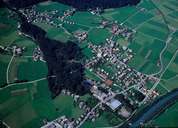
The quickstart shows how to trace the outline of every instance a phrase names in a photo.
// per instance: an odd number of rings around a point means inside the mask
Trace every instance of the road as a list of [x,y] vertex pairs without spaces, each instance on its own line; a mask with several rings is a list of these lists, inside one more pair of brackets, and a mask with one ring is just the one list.
[[9,84],[9,72],[10,66],[15,56],[15,51],[13,51],[13,54],[7,68],[6,75],[7,84]]
[[146,96],[144,100],[141,102],[144,103],[147,99],[148,97],[151,93],[157,86],[161,80],[161,79],[165,72],[168,68],[169,66],[174,60],[178,53],[178,50],[177,50],[171,59],[169,63],[166,67],[164,71],[162,73],[157,81],[149,91]]
[[78,126],[75,127],[78,128],[87,120],[90,115],[98,106],[102,104],[102,102],[99,102],[96,106],[92,108],[92,109],[85,117],[80,123]]
[[4,122],[3,121],[3,125],[7,127],[5,128],[10,128],[10,126]]
[[9,87],[16,85],[20,85],[33,83],[45,80],[51,77],[57,77],[55,76],[50,76],[42,78],[35,80],[26,82],[16,83],[8,84],[7,86],[0,88],[0,90],[2,90]]

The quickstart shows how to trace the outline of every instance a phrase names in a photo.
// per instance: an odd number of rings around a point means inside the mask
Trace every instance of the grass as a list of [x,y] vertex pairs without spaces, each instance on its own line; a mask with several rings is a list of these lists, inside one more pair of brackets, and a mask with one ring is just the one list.
[[65,115],[68,117],[71,117],[72,119],[72,117],[76,119],[77,118],[83,113],[83,110],[79,109],[78,106],[76,108],[73,104],[73,100],[72,97],[63,95],[58,96],[57,98],[55,98],[53,102],[55,107],[59,109],[57,113],[62,116]]
[[[1,105],[0,114],[4,117],[3,119],[11,126],[15,128],[17,128],[21,127],[32,120],[36,118],[38,118],[42,119],[45,117],[50,119],[56,117],[51,108],[52,106],[52,102],[50,98],[49,91],[46,83],[44,82],[38,82],[38,86],[43,90],[39,90],[35,92],[37,93],[35,94],[33,99],[31,98],[31,94],[30,92],[32,88],[35,85],[31,84],[24,84],[20,86],[17,86],[15,85],[12,87],[7,88],[2,91],[8,91],[9,93],[14,90],[26,88],[28,89],[27,93],[22,95],[16,95],[12,96],[10,93],[11,96],[6,97],[6,100],[1,103]],[[42,120],[38,122],[38,124],[35,124],[35,127],[37,127]],[[37,98],[35,95],[40,95]],[[19,115],[19,118],[17,118],[17,115]],[[45,110],[45,112],[43,111],[41,110]],[[44,93],[42,92],[45,91]]]
[[26,59],[26,61],[19,64],[18,68],[18,72],[17,76],[18,74],[17,78],[20,80],[34,80],[46,77],[47,72],[47,68],[45,63],[40,61],[34,62],[31,58],[27,58],[29,59]]
[[37,5],[37,10],[41,12],[48,11],[57,10],[62,11],[66,11],[64,10],[70,9],[70,7],[59,3],[57,2],[44,2]]
[[138,6],[142,8],[144,8],[150,11],[151,10],[155,9],[155,7],[151,2],[146,0],[142,0],[142,1]]
[[175,104],[170,108],[163,113],[157,118],[153,121],[154,124],[160,127],[177,127],[178,125],[178,121],[177,123],[178,114],[177,116],[178,108],[177,110],[178,106],[178,103]]
[[[16,109],[17,110],[13,112],[4,119],[4,121],[8,123],[10,122],[11,125],[10,126],[18,128],[16,127],[22,127],[22,126],[30,121],[31,121],[31,119],[36,117],[36,114],[32,107],[30,103],[27,103],[21,107]],[[17,117],[18,114],[18,119]]]
[[134,14],[137,10],[135,7],[122,7],[122,8],[110,11],[105,11],[108,12],[101,15],[106,18],[106,19],[119,21],[121,23],[125,21],[130,15]]
[[89,59],[91,59],[93,56],[93,54],[90,48],[87,47],[82,50],[82,51],[84,55],[85,56]]
[[32,56],[33,54],[33,50],[37,47],[35,43],[36,42],[34,42],[31,40],[25,37],[21,36],[16,40],[14,41],[15,42],[11,44],[16,45],[18,45],[20,47],[25,47],[26,49],[23,54],[23,56]]
[[156,28],[155,28],[148,26],[149,27],[145,26],[141,28],[137,31],[139,31],[145,34],[154,38],[154,37],[161,40],[165,40],[167,37],[167,33],[159,31],[161,30]]
[[101,79],[93,72],[87,69],[85,71],[86,76],[93,80],[97,81],[101,81]]
[[[56,98],[53,100],[51,99],[49,90],[47,84],[47,80],[32,84],[22,84],[21,86],[15,85],[13,86],[0,91],[0,96],[4,97],[3,98],[3,100],[1,97],[0,104],[1,102],[0,110],[0,114],[4,121],[12,127],[16,128],[23,127],[30,127],[30,126],[34,128],[40,127],[42,124],[42,120],[45,119],[52,120],[60,116],[67,115],[67,116],[77,118],[83,111],[73,105],[73,100],[72,98],[68,96],[60,95]],[[11,92],[15,90],[21,89],[25,88],[29,90],[24,94],[12,96]],[[56,108],[58,108],[58,111],[56,111]],[[19,118],[15,118],[18,116],[19,114]]]
[[138,13],[132,17],[130,18],[128,22],[133,25],[136,26],[148,20],[153,17],[153,15],[149,13],[146,13],[140,12]]
[[1,75],[0,82],[0,86],[1,86],[6,83],[6,74],[5,76],[7,69],[10,59],[10,56],[8,56],[0,55],[0,77]]
[[67,33],[61,28],[61,29],[52,28],[48,30],[47,35],[49,38],[61,41],[62,42],[67,42],[69,39],[70,35]]
[[172,90],[176,88],[178,88],[177,81],[178,83],[178,76],[174,76],[176,77],[172,77],[172,79],[166,80],[162,80],[161,83],[170,90]]
[[72,17],[69,17],[69,20],[71,20],[82,26],[85,26],[91,28],[89,27],[94,27],[98,26],[99,22],[100,24],[101,18],[102,17],[92,15],[91,13],[87,12],[79,12],[75,13]]

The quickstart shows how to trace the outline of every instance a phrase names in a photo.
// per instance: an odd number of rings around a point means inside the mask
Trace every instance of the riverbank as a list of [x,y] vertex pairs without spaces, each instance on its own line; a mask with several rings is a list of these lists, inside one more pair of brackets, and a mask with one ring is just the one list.
[[157,116],[162,112],[164,111],[171,106],[177,101],[178,101],[178,88],[177,88],[163,96],[154,101],[153,103],[149,105],[141,111],[130,118],[127,122],[120,126],[120,128],[131,127],[140,127],[144,124],[148,122],[153,119],[153,118]]

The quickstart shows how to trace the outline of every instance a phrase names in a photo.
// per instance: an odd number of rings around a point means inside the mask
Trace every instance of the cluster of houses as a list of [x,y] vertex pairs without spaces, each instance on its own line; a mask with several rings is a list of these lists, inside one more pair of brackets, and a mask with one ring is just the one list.
[[58,15],[58,10],[54,11],[50,11],[38,12],[35,7],[34,5],[32,8],[28,9],[29,8],[20,10],[23,14],[24,15],[25,15],[29,23],[30,22],[34,22],[34,23],[38,22],[42,22],[48,24],[53,24],[53,18],[56,17],[57,13]]
[[[76,126],[80,124],[85,118],[87,115],[88,115],[88,116],[87,120],[91,120],[93,123],[96,119],[96,117],[97,119],[100,115],[98,111],[92,111],[90,108],[90,111],[85,111],[82,115],[81,113],[80,117],[77,118],[74,122],[74,126]],[[88,114],[89,113],[89,116]]]
[[[96,55],[92,59],[87,61],[85,66],[88,68],[94,68],[95,66],[96,65],[108,62],[115,66],[116,70],[117,68],[117,73],[116,73],[113,75],[112,75],[111,79],[118,79],[122,82],[127,86],[130,84],[135,84],[134,81],[136,81],[134,76],[131,80],[132,69],[127,66],[126,64],[133,56],[132,50],[129,49],[124,47],[120,48],[119,48],[117,43],[110,39],[107,39],[107,41],[104,45],[100,46],[100,45],[98,46],[91,44],[89,46]],[[108,77],[109,73],[104,71],[103,69],[98,68],[94,70],[105,82],[106,80],[106,84],[110,85],[113,83],[112,80],[108,79]],[[142,74],[139,74],[138,78],[140,79],[142,78]],[[121,54],[124,53],[124,56]]]
[[104,70],[97,67],[96,69],[95,69],[95,65],[102,65],[102,63],[104,63],[108,62],[114,66],[116,71],[115,71],[116,73],[112,75],[111,79],[113,79],[117,81],[126,87],[130,86],[131,85],[137,84],[141,82],[143,86],[144,85],[145,85],[147,80],[149,79],[147,76],[131,68],[127,65],[128,61],[132,59],[133,58],[133,54],[132,50],[124,46],[120,47],[118,45],[118,43],[117,43],[111,39],[106,39],[106,43],[103,45],[94,45],[91,43],[89,44],[89,48],[91,48],[92,52],[96,54],[92,59],[86,61],[86,62],[85,66],[90,69],[94,69],[96,73],[99,76],[105,81],[107,80],[108,85],[112,84],[112,81],[107,79],[109,78],[108,77],[109,73],[105,72]]
[[[57,28],[61,27],[62,24],[63,23],[72,24],[74,24],[74,22],[63,20],[67,17],[71,16],[75,13],[76,9],[72,8],[73,9],[69,9],[63,12],[63,14],[57,10],[48,11],[40,12],[36,10],[36,6],[31,7],[33,8],[22,9],[20,10],[23,15],[25,15],[29,23],[30,22],[39,23],[39,22],[53,26]],[[55,20],[56,18],[60,20],[62,23],[60,23],[54,22],[54,18]]]
[[99,28],[105,28],[109,26],[110,24],[111,23],[107,20],[102,20],[100,25]]
[[108,87],[111,87],[113,83],[114,82],[110,79],[109,79],[108,75],[110,74],[103,69],[98,68],[96,73]]
[[141,85],[145,85],[148,78],[149,77],[147,77],[143,74],[134,70],[131,68],[130,68],[126,65],[122,63],[117,63],[117,69],[118,71],[115,75],[114,73],[114,78],[119,80],[119,82],[123,85],[124,85],[125,88],[129,87],[131,85],[139,84],[141,86],[140,82],[141,83],[143,84]]
[[[128,61],[133,58],[133,54],[132,50],[124,46],[120,47],[118,45],[118,43],[117,43],[110,38],[111,39],[106,39],[106,43],[103,45],[94,45],[91,43],[90,42],[89,47],[95,55],[95,56],[91,58],[92,59],[86,61],[85,67],[92,71],[93,72],[100,77],[105,86],[102,87],[108,87],[112,88],[112,85],[114,85],[114,83],[119,83],[119,84],[122,89],[126,89],[131,86],[136,85],[137,88],[136,89],[144,95],[147,95],[149,89],[147,89],[146,85],[149,80],[150,82],[150,77],[140,72],[139,72],[132,68],[127,65]],[[114,66],[114,72],[116,73],[111,73],[102,68],[102,65],[108,63],[110,64],[108,65],[112,65],[112,70]],[[155,98],[158,94],[158,93],[153,91],[150,96],[151,98]]]
[[[78,103],[79,107],[79,108],[84,110],[84,112],[76,121],[77,125],[78,123],[79,122],[90,112],[89,117],[88,115],[88,120],[91,120],[93,123],[96,119],[97,118],[101,115],[100,114],[98,111],[91,111],[93,109],[87,105],[85,101],[81,101]],[[78,122],[77,121],[78,119]]]
[[78,102],[80,98],[80,96],[72,93],[69,91],[64,89],[61,91],[64,95],[70,96],[75,100],[73,101]]
[[127,40],[131,40],[132,39],[134,34],[136,31],[133,30],[126,27],[121,24],[118,24],[114,23],[111,28],[111,33],[115,35],[120,35],[126,39]]
[[[150,99],[150,101],[154,99],[158,96],[159,96],[159,93],[155,90],[153,90],[150,92],[151,91],[144,86],[140,86],[142,87],[136,87],[136,89],[144,95],[146,96],[147,94],[147,100],[145,101],[149,101]],[[148,94],[149,94],[149,95],[148,96]]]
[[73,121],[67,118],[65,117],[67,116],[62,116],[50,122],[46,122],[46,124],[40,128],[74,128],[73,123]]
[[132,40],[133,36],[136,32],[136,31],[127,27],[122,24],[118,24],[117,22],[118,21],[114,22],[107,20],[102,20],[100,25],[99,28],[104,28],[108,27],[109,28],[111,33],[114,35],[121,36],[127,40]]
[[93,15],[99,15],[105,11],[101,8],[98,7],[94,9],[89,9],[89,12]]
[[33,60],[35,61],[39,61],[37,60],[43,61],[44,59],[43,58],[43,54],[39,47],[38,47],[34,49],[33,54]]
[[76,9],[74,8],[73,8],[66,10],[63,14],[63,16],[59,17],[57,17],[61,20],[63,20],[68,17],[73,15],[76,11]]
[[85,101],[79,101],[78,106],[79,104],[79,108],[85,110],[83,111],[89,112],[91,109],[86,103]]
[[114,63],[119,60],[123,62],[124,63],[126,63],[133,58],[133,54],[132,50],[126,47],[127,46],[123,46],[121,47],[117,42],[112,40],[112,38],[108,39],[106,39],[106,43],[105,44],[101,46],[102,45],[94,45],[91,43],[89,44],[89,48],[91,48],[93,53],[97,54],[95,55],[97,56],[93,58],[96,60],[101,59],[107,60],[105,61],[109,61],[113,63]]
[[23,47],[20,47],[16,45],[11,45],[13,46],[6,46],[8,47],[4,46],[0,46],[0,51],[3,55],[3,53],[9,54],[12,54],[16,56],[21,56],[25,50],[27,48]]
[[28,23],[29,22],[35,21],[33,22],[42,21],[43,20],[42,16],[45,16],[47,18],[51,18],[45,14],[47,13],[44,13],[42,14],[36,11],[35,10],[35,6],[34,6],[31,8],[23,9],[19,10],[27,19]]
[[74,33],[74,37],[78,39],[79,42],[83,41],[87,38],[88,34],[86,31],[83,31],[79,30]]

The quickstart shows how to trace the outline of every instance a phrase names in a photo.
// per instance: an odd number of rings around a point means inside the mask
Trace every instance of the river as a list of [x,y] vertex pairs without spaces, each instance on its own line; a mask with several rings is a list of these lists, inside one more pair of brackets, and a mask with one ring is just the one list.
[[119,127],[121,128],[134,127],[132,128],[139,127],[143,124],[148,122],[153,119],[153,118],[157,116],[162,112],[164,111],[171,106],[177,101],[178,101],[178,88],[177,88],[163,96],[162,96],[156,100],[150,105],[149,105],[146,107],[141,111],[135,115],[130,118],[129,121],[128,121],[121,126]]

